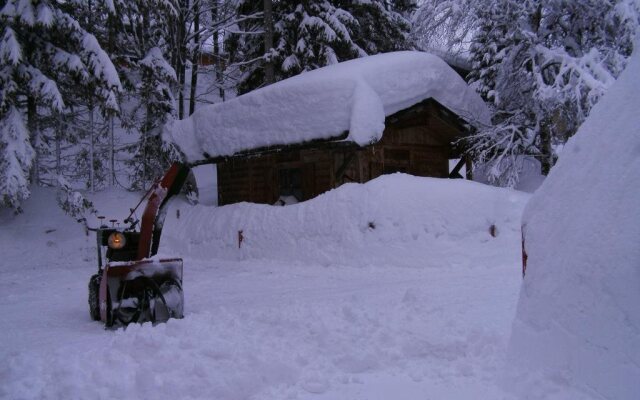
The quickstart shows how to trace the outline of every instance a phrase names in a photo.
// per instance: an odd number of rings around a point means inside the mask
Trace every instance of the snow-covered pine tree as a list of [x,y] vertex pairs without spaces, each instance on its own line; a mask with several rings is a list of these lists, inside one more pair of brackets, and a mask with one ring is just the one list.
[[91,201],[90,201],[80,193],[73,189],[72,185],[62,176],[58,176],[58,190],[56,194],[56,199],[61,209],[67,214],[82,223],[86,226],[86,220],[87,214],[95,213],[96,211]]
[[[104,63],[97,58],[103,57],[111,66],[107,74],[99,74],[108,79],[89,79],[84,81],[81,87],[74,91],[73,104],[79,112],[73,122],[85,145],[79,154],[78,165],[86,165],[82,170],[87,172],[87,187],[92,191],[106,183],[109,174],[107,169],[109,155],[107,142],[110,122],[111,118],[119,114],[118,97],[123,89],[120,82],[120,76],[115,66],[111,63],[110,56],[103,48],[107,48],[113,51],[112,37],[115,33],[109,23],[114,13],[115,3],[110,0],[93,0],[76,3],[69,11],[87,33],[91,35],[92,40],[84,41],[90,58],[89,65],[99,65]],[[109,90],[116,86],[117,90]]]
[[413,14],[418,8],[418,0],[389,0],[384,2],[386,6],[389,10],[394,11],[400,14],[408,20],[409,20]]
[[425,0],[413,17],[413,35],[421,49],[440,50],[470,58],[472,65],[471,80],[481,94],[495,109],[494,125],[480,130],[471,138],[469,145],[477,160],[484,167],[490,181],[500,185],[512,186],[517,182],[523,154],[535,155],[541,162],[543,173],[547,173],[557,157],[555,152],[575,131],[597,100],[620,72],[631,49],[638,22],[638,9],[640,5],[636,0],[615,0],[611,1],[587,0],[578,2],[567,0]]
[[174,111],[175,103],[173,92],[175,91],[176,73],[166,60],[177,57],[178,45],[171,36],[175,31],[176,10],[173,2],[166,0],[116,0],[111,4],[105,24],[107,29],[100,37],[104,47],[108,49],[123,83],[122,101],[125,105],[118,117],[121,127],[138,137],[134,144],[125,147],[133,156],[126,161],[129,181],[120,183],[134,189],[145,188],[151,180],[167,167],[167,158],[157,134],[158,130],[165,121],[168,114]]
[[357,20],[347,11],[335,6],[326,0],[301,2],[284,0],[278,3],[278,11],[282,18],[274,24],[276,36],[274,52],[271,56],[276,67],[277,80],[284,79],[298,74],[302,72],[315,69],[349,59],[365,56],[367,52],[356,44],[352,36],[358,25]]
[[34,152],[29,140],[29,135],[26,127],[24,123],[22,114],[11,104],[8,109],[0,114],[0,207],[6,207],[11,208],[19,212],[21,211],[20,204],[30,196],[29,187],[28,176],[34,156]]
[[161,129],[163,125],[175,112],[173,95],[171,86],[175,84],[177,80],[175,71],[165,59],[159,47],[153,47],[139,63],[141,78],[137,91],[143,115],[142,125],[140,127],[140,140],[133,149],[134,157],[127,162],[131,169],[131,184],[133,189],[144,189],[163,171],[167,168],[171,160],[167,152],[163,149],[161,137]]
[[563,0],[527,1],[498,0],[485,3],[478,11],[481,29],[471,48],[474,73],[470,76],[479,86],[481,92],[496,108],[495,125],[479,131],[471,140],[471,148],[478,160],[486,164],[489,179],[498,184],[512,186],[518,181],[520,153],[535,155],[541,161],[542,173],[547,174],[557,158],[556,151],[577,129],[594,105],[621,71],[631,49],[633,26],[637,26],[637,15],[621,14],[618,7],[622,2],[605,2],[594,0],[575,2]]
[[[93,35],[89,34],[67,10],[71,4],[63,2],[40,0],[8,0],[0,10],[0,34],[3,44],[0,59],[0,120],[4,120],[13,114],[12,109],[26,116],[28,130],[31,144],[36,150],[32,176],[36,179],[36,184],[39,177],[38,147],[32,145],[40,143],[42,126],[42,116],[48,117],[54,112],[62,113],[65,109],[63,98],[70,97],[72,93],[89,85],[94,85],[96,96],[105,106],[115,107],[115,94],[120,88],[120,83],[113,65]],[[71,92],[62,92],[59,83],[67,82]],[[11,200],[12,205],[20,204],[21,198],[16,197]],[[24,181],[28,182],[28,177],[24,176]]]
[[[286,0],[273,2],[274,30],[274,49],[267,55],[264,50],[264,27],[262,18],[245,18],[252,15],[257,17],[262,10],[263,1],[259,0],[240,0],[238,6],[238,18],[241,19],[234,34],[229,35],[226,44],[231,56],[232,67],[238,66],[240,70],[238,89],[238,93],[242,94],[264,85],[264,62],[272,62],[275,67],[275,80],[281,80],[298,74],[334,63],[381,52],[410,48],[408,40],[409,23],[394,7],[395,2],[379,1],[309,0],[303,2]],[[410,8],[409,4],[398,4],[398,11],[403,7]]]
[[475,163],[483,168],[490,182],[504,186],[514,186],[517,182],[520,169],[524,160],[522,156],[533,151],[536,132],[535,120],[533,111],[523,112],[530,105],[531,81],[524,79],[515,90],[527,91],[520,96],[516,91],[511,91],[511,99],[504,101],[512,84],[505,79],[503,62],[514,40],[524,43],[526,38],[515,39],[512,32],[514,23],[524,12],[522,3],[510,2],[486,2],[483,7],[475,8],[473,14],[477,19],[474,23],[475,35],[469,49],[472,65],[472,70],[468,78],[476,84],[476,89],[494,110],[494,125],[479,129],[469,141],[470,151],[475,158]]
[[400,12],[406,13],[414,7],[411,1],[391,2],[384,0],[343,0],[336,2],[338,6],[351,14],[357,22],[351,39],[368,54],[375,54],[393,51],[406,50],[412,47],[409,40],[411,29],[411,23]]

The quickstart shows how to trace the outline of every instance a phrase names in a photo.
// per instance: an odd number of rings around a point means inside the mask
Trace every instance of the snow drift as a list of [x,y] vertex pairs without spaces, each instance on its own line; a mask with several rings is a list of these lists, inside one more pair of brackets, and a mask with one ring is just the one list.
[[637,399],[640,392],[640,115],[640,52],[636,51],[627,68],[605,96],[594,108],[590,116],[564,149],[557,165],[526,207],[523,222],[529,260],[520,298],[510,346],[510,364],[523,376],[510,378],[512,382],[520,382],[518,389],[531,397],[545,397],[530,380],[534,377],[566,383],[598,398],[615,399]]
[[[468,250],[474,246],[485,247],[476,252],[486,256],[486,249],[498,249],[508,235],[501,235],[501,231],[518,231],[521,211],[527,195],[509,190],[495,188],[469,181],[417,177],[404,174],[393,174],[383,176],[364,184],[346,184],[306,202],[284,207],[245,203],[239,203],[218,208],[198,206],[184,210],[179,220],[168,216],[161,248],[173,247],[171,252],[209,259],[213,257],[233,260],[255,258],[307,263],[311,262],[338,265],[444,266],[450,266],[447,254],[458,254],[461,246]],[[473,266],[473,260],[461,257],[457,263],[463,266]],[[490,234],[491,225],[497,226],[497,237],[493,238]],[[242,243],[238,243],[238,231],[242,231]]]
[[164,133],[165,140],[176,144],[189,161],[197,161],[204,157],[229,156],[243,150],[323,139],[335,138],[348,131],[347,139],[363,146],[380,140],[384,127],[385,117],[430,98],[435,100],[471,123],[488,123],[490,118],[489,110],[478,94],[466,84],[462,78],[439,57],[425,53],[405,51],[376,55],[328,66],[293,77],[228,101],[199,109],[191,117],[168,124]]

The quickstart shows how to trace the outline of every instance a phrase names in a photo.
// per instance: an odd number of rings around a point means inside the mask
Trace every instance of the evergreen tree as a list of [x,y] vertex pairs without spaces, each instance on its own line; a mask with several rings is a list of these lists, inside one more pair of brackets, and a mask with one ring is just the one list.
[[[105,107],[117,107],[116,94],[121,88],[117,74],[108,56],[99,45],[95,37],[82,28],[76,19],[67,12],[68,3],[43,0],[7,0],[0,11],[0,26],[3,45],[0,57],[0,120],[4,126],[16,126],[16,112],[26,116],[29,138],[32,148],[36,149],[32,176],[38,183],[40,164],[37,151],[41,136],[43,118],[66,111],[64,97],[69,98],[77,90],[91,88],[95,98]],[[1,194],[11,198],[9,202],[14,209],[23,198],[12,192]],[[72,92],[62,93],[61,88],[66,85],[73,88]],[[29,182],[29,177],[23,176],[19,182]],[[3,130],[2,135],[10,135]],[[1,158],[9,158],[3,154]]]
[[408,20],[418,8],[418,0],[392,0],[390,1],[385,1],[385,3],[389,9],[398,13]]
[[33,160],[34,152],[29,141],[29,135],[21,114],[11,105],[0,120],[0,206],[12,208],[18,212],[21,211],[20,204],[30,196],[28,185],[28,174]]
[[[252,0],[241,0],[238,5],[238,33],[230,35],[227,41],[227,48],[231,55],[231,62],[240,68],[238,91],[241,94],[262,86],[265,82],[264,71],[264,63],[273,63],[275,70],[275,81],[281,80],[311,70],[339,62],[376,53],[406,49],[411,47],[408,38],[410,26],[407,20],[385,1],[308,0],[303,2],[284,0],[273,3],[274,27],[274,48],[266,54],[263,45],[264,36],[259,33],[264,31],[263,19],[256,17],[262,9],[262,1]],[[410,6],[398,4],[399,10]]]
[[[304,71],[314,69],[331,64],[365,55],[364,51],[354,43],[351,37],[357,23],[351,14],[332,5],[328,0],[302,2],[285,0],[273,3],[274,27],[274,47],[269,54],[265,53],[263,43],[264,35],[233,35],[227,44],[234,57],[232,61],[241,63],[242,74],[239,80],[238,93],[241,94],[262,86],[265,80],[264,73],[264,63],[273,63],[276,82]],[[245,0],[240,3],[238,10],[241,17],[250,13],[256,14],[260,9],[261,1]],[[263,20],[253,18],[239,25],[244,32],[264,31]]]
[[168,167],[171,157],[163,150],[161,136],[161,128],[170,116],[175,112],[174,105],[175,101],[173,97],[171,85],[176,82],[176,74],[174,70],[165,59],[161,51],[157,46],[148,51],[148,55],[139,62],[141,70],[141,79],[137,91],[140,101],[140,106],[143,110],[144,118],[140,128],[141,136],[140,140],[133,148],[134,156],[128,163],[132,169],[131,180],[133,189],[146,189],[153,179]]
[[463,52],[472,63],[471,82],[495,110],[493,125],[479,130],[468,143],[479,164],[485,167],[490,181],[500,185],[513,186],[517,182],[524,154],[536,156],[540,160],[543,174],[547,174],[557,157],[556,150],[571,136],[586,117],[593,106],[621,71],[631,51],[634,36],[638,23],[638,4],[632,0],[601,1],[597,0],[574,1],[566,0],[446,0],[440,1],[426,0],[414,15],[414,34],[421,47],[442,46],[449,52]]
[[496,109],[494,125],[480,130],[471,140],[471,148],[477,159],[486,165],[489,179],[498,184],[512,186],[517,182],[522,154],[534,155],[541,161],[542,173],[547,174],[557,158],[555,149],[564,143],[577,129],[594,105],[621,71],[626,57],[630,56],[633,27],[637,22],[637,15],[621,15],[616,4],[594,0],[578,2],[558,0],[516,2],[511,0],[486,1],[477,11],[479,29],[471,47],[473,70],[471,77],[481,93]]
[[408,13],[413,6],[411,2],[392,2],[398,4],[391,4],[384,0],[376,0],[358,1],[347,0],[338,2],[341,8],[350,13],[357,22],[352,37],[355,43],[368,54],[374,54],[395,51],[410,49],[409,35],[411,30],[411,24],[400,12]]
[[167,117],[175,111],[175,101],[173,93],[176,89],[177,74],[166,59],[173,59],[177,62],[179,44],[170,36],[177,32],[166,28],[175,25],[177,13],[173,3],[167,0],[117,0],[111,5],[100,36],[105,47],[109,49],[111,58],[115,61],[124,87],[123,100],[128,106],[119,116],[121,126],[139,136],[138,140],[125,149],[134,155],[126,161],[129,180],[127,187],[135,189],[143,189],[168,166],[167,156],[163,150],[158,134]]
[[65,213],[81,222],[86,226],[86,220],[87,214],[91,214],[96,212],[92,202],[87,199],[80,193],[74,190],[71,184],[62,176],[58,176],[58,190],[56,194],[56,199],[60,207]]
[[301,72],[315,69],[342,61],[366,55],[365,51],[353,41],[352,35],[357,27],[357,21],[350,13],[333,5],[328,1],[317,1],[300,2],[292,1],[283,1],[279,3],[279,12],[282,16],[280,20],[275,23],[276,38],[274,51],[271,57],[276,66],[278,80],[299,74]]

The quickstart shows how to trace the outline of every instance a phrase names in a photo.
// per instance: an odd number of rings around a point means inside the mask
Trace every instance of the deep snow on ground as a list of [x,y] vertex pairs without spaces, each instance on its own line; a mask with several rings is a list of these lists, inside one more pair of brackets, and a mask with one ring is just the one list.
[[[185,257],[186,317],[153,327],[134,325],[125,330],[109,331],[89,319],[86,301],[86,284],[95,267],[93,236],[85,236],[80,227],[51,206],[52,192],[38,188],[19,217],[0,212],[0,316],[0,398],[13,399],[49,398],[136,399],[495,399],[510,398],[495,383],[504,359],[520,283],[520,213],[528,196],[471,182],[418,178],[397,174],[360,185],[347,185],[305,203],[286,207],[240,204],[218,208],[189,205],[178,199],[171,207],[160,251]],[[96,206],[108,217],[125,218],[124,211],[137,202],[136,194],[109,190],[96,196]],[[245,241],[237,248],[237,229],[244,229]],[[492,223],[498,228],[495,239],[488,232]]]
[[529,261],[514,326],[510,355],[511,369],[519,371],[520,392],[533,395],[537,378],[563,380],[575,387],[605,399],[640,399],[640,115],[637,110],[640,103],[640,52],[636,50],[624,72],[594,108],[585,122],[564,148],[558,163],[527,206],[523,222]]

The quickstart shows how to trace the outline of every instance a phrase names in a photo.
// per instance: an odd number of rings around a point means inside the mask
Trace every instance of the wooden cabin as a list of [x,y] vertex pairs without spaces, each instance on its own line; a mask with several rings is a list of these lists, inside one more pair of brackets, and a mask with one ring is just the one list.
[[[282,198],[294,196],[297,201],[305,201],[349,181],[363,183],[384,174],[402,172],[418,176],[443,178],[459,176],[458,172],[466,159],[468,165],[466,178],[470,178],[470,164],[455,145],[456,141],[468,133],[466,125],[459,117],[433,99],[428,99],[409,108],[386,117],[382,140],[364,147],[347,140],[348,132],[329,140],[323,140],[250,150],[220,160],[217,164],[218,204],[222,205],[245,201],[257,203],[276,204]],[[450,174],[449,159],[463,158]]]
[[[491,123],[491,112],[480,96],[441,58],[424,52],[404,51],[373,55],[326,66],[264,87],[230,100],[201,108],[184,120],[171,121],[163,130],[163,139],[173,144],[190,165],[217,164],[218,205],[222,205],[244,201],[257,203],[276,204],[286,200],[305,201],[348,182],[363,183],[387,173],[403,172],[419,176],[444,178],[457,176],[465,161],[461,150],[454,145],[474,127],[482,127]],[[449,172],[449,160],[463,158],[453,170]]]

